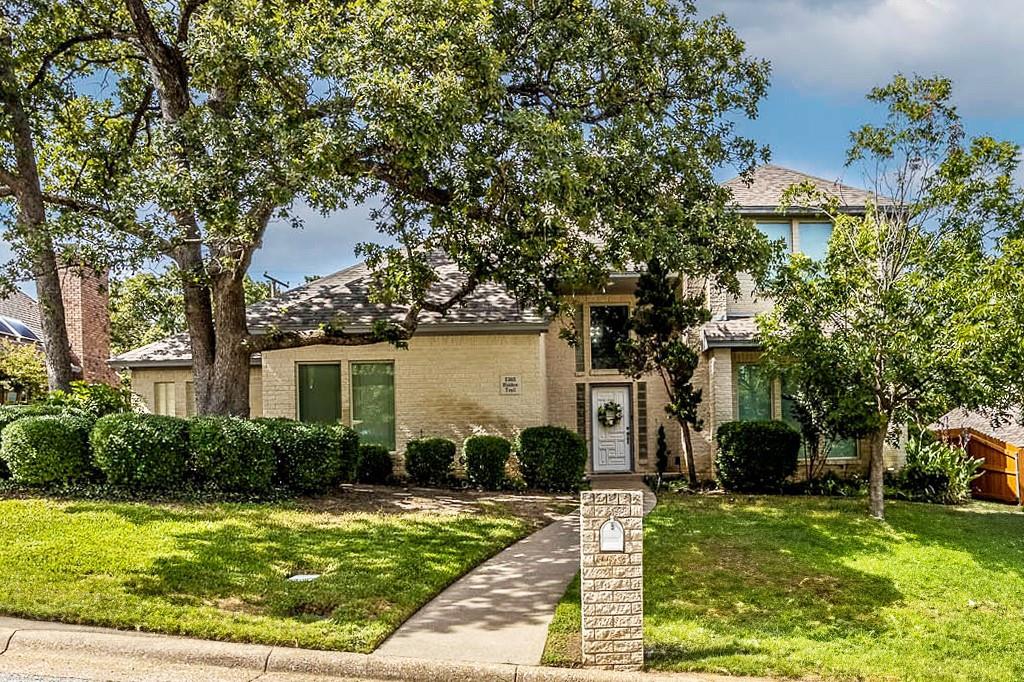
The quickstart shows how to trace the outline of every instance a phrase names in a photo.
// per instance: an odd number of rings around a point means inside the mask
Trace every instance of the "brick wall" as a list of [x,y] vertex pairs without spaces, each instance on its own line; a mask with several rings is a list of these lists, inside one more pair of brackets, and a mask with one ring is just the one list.
[[[188,402],[186,384],[193,381],[193,375],[190,368],[136,368],[130,372],[131,390],[141,398],[149,411],[155,410],[155,385],[159,382],[169,382],[174,384],[175,414],[181,417],[187,416]],[[253,366],[250,371],[250,417],[263,417],[262,402],[262,368]]]
[[114,385],[119,383],[118,375],[107,365],[110,355],[110,322],[108,306],[108,278],[106,273],[97,273],[85,268],[69,267],[61,270],[61,284],[67,329],[72,352],[82,371],[82,378],[87,381],[108,383]]
[[[399,350],[388,344],[353,347],[320,346],[263,353],[263,405],[266,416],[297,418],[297,364],[303,362],[336,362],[342,365],[342,420],[349,424],[351,419],[351,378],[348,364],[354,361],[392,361],[395,368],[396,447],[400,453],[408,440],[424,436],[449,437],[461,445],[462,440],[476,432],[490,432],[512,438],[521,428],[546,424],[547,402],[544,351],[546,341],[541,333],[437,335],[420,333],[411,340],[407,350]],[[520,394],[504,395],[501,391],[501,378],[507,375],[519,376]]]

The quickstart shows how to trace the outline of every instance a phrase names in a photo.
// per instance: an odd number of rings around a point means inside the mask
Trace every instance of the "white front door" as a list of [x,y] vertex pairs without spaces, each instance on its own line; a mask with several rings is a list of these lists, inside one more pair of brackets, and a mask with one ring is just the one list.
[[[617,473],[630,472],[632,463],[631,442],[631,413],[630,388],[625,386],[591,386],[591,402],[593,473]],[[600,415],[604,406],[606,415],[614,412],[617,404],[622,416],[610,425],[611,418],[603,422]]]

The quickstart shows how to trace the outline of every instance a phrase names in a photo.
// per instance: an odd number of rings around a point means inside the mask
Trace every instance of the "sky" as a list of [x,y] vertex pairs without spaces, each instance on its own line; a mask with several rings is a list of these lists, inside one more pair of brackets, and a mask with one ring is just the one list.
[[[1017,0],[696,0],[701,15],[723,13],[747,44],[750,55],[768,59],[773,66],[772,86],[756,120],[741,122],[740,132],[770,147],[774,163],[857,186],[859,179],[844,171],[843,163],[850,130],[878,117],[879,109],[863,98],[869,88],[886,83],[896,72],[947,75],[955,81],[955,99],[970,134],[986,134],[1024,144],[1024,6]],[[326,275],[356,262],[355,244],[377,238],[369,217],[371,206],[356,206],[324,217],[300,205],[296,210],[305,222],[300,233],[287,224],[271,225],[262,248],[255,256],[250,273],[258,279],[265,272],[294,286],[308,275]]]

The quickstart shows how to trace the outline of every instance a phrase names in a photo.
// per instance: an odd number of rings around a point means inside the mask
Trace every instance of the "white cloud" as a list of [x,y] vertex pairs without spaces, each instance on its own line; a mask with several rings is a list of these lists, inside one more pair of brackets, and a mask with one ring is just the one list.
[[955,80],[957,99],[967,113],[996,116],[1024,114],[1024,68],[1024,4],[1019,0],[728,0],[708,0],[699,4],[703,13],[723,12],[747,43],[751,54],[771,59],[774,67],[774,81],[835,93],[864,93],[871,87],[887,82],[895,72],[947,75]]

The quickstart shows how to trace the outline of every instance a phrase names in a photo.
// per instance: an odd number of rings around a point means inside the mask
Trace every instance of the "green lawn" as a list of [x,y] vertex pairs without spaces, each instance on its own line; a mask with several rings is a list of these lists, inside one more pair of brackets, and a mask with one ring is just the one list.
[[[471,514],[402,513],[394,514],[328,512],[305,509],[295,504],[150,505],[100,502],[62,502],[30,499],[0,501],[0,612],[5,614],[229,640],[370,652],[417,608],[473,566],[525,534],[531,524],[496,508]],[[284,578],[295,573],[323,573],[322,579],[308,583],[287,582]]]
[[[963,509],[890,502],[884,525],[868,519],[863,500],[776,497],[729,500],[723,496],[663,496],[646,523],[645,572],[645,632],[649,668],[661,670],[724,672],[734,674],[820,677],[843,680],[1024,680],[1024,514],[1011,507],[977,503]],[[568,591],[552,625],[545,661],[571,665],[578,655],[578,585]]]

